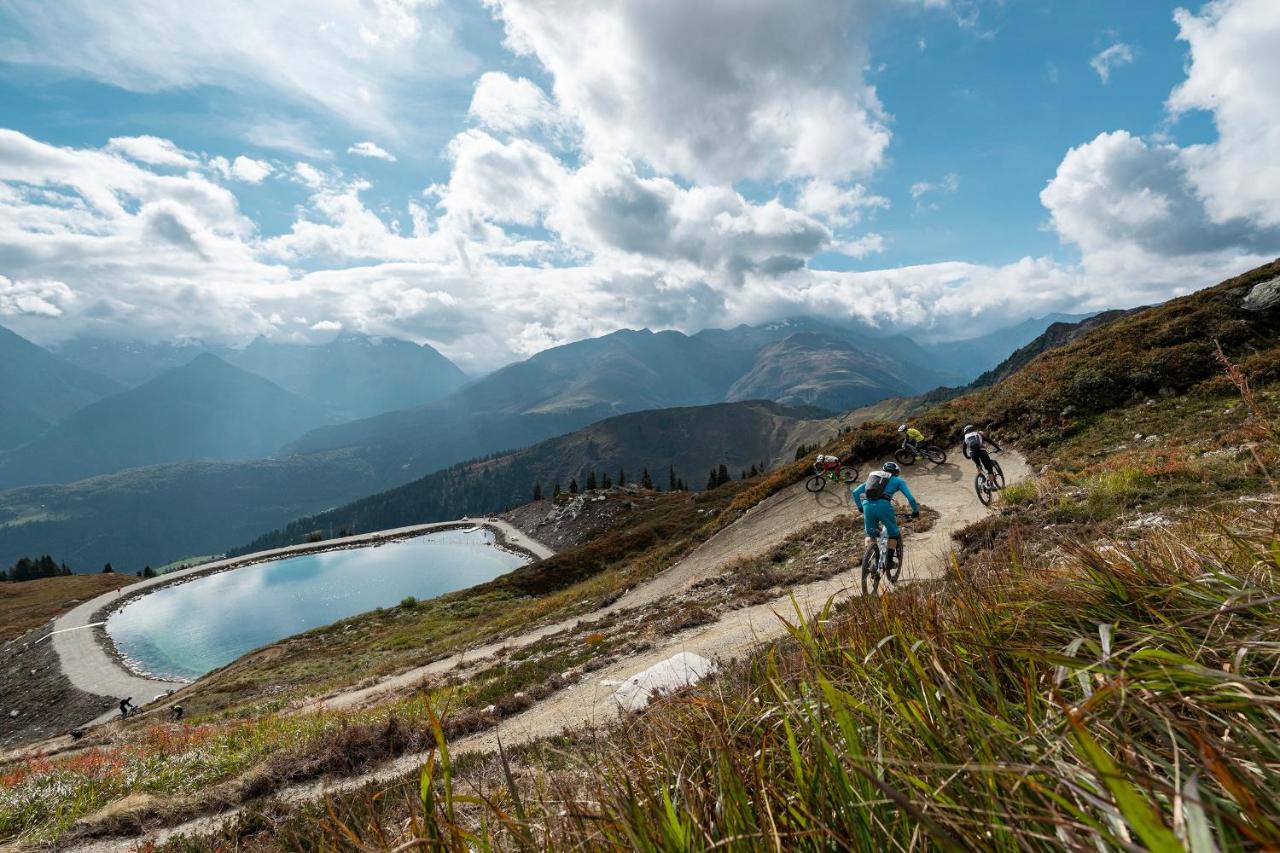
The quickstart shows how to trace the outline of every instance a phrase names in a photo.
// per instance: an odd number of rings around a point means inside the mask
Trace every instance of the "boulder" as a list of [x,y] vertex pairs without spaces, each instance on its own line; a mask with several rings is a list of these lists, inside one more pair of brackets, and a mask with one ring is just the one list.
[[655,692],[669,692],[698,683],[716,670],[714,662],[702,656],[689,652],[681,652],[625,680],[610,698],[624,710],[639,711],[646,707]]
[[1241,304],[1244,309],[1252,311],[1261,311],[1280,307],[1280,277],[1276,277],[1253,286],[1243,300]]

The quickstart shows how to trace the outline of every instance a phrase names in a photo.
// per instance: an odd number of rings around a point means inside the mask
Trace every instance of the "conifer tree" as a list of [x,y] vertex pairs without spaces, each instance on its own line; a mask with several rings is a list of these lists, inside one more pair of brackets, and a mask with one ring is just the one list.
[[607,490],[612,488],[613,484],[612,480],[610,475],[607,472],[603,474],[602,488]]
[[706,488],[709,491],[715,489],[719,484],[716,471],[713,467],[710,471],[708,482]]
[[641,484],[642,488],[651,490],[655,488],[647,468],[644,468],[642,472]]
[[677,491],[678,489],[677,478],[672,464],[669,468],[669,491]]
[[553,490],[553,498],[560,496],[562,490],[559,482],[558,478],[554,481]]
[[596,474],[594,470],[590,470],[587,477],[586,484],[586,489],[589,491],[593,491],[598,488],[598,484]]
[[106,574],[110,574],[114,573],[112,565],[108,561],[104,566],[102,573]]
[[532,498],[534,502],[543,500],[543,494],[540,482],[535,482],[533,487]]
[[731,475],[730,475],[726,464],[722,463],[719,466],[717,474],[717,485],[722,485],[731,481]]
[[569,486],[569,493],[572,495],[576,495],[579,493],[579,489],[578,484],[575,477],[571,479]]
[[618,479],[618,486],[625,486],[626,482],[625,471],[620,468]]

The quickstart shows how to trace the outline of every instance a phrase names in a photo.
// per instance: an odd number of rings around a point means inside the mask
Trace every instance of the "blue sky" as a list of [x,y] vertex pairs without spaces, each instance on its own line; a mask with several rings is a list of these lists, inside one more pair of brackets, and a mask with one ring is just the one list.
[[1021,0],[809,0],[805,3],[545,0],[320,0],[274,3],[269,12],[242,0],[191,7],[176,3],[0,0],[0,193],[0,322],[43,342],[80,335],[244,341],[258,334],[305,341],[343,328],[429,341],[467,366],[481,369],[565,341],[630,325],[694,329],[806,313],[859,318],[927,337],[961,336],[975,315],[991,312],[1010,322],[1051,310],[1084,310],[1149,301],[1209,284],[1280,251],[1280,180],[1262,164],[1280,161],[1278,65],[1267,40],[1280,33],[1280,6],[1261,0],[1194,3]]

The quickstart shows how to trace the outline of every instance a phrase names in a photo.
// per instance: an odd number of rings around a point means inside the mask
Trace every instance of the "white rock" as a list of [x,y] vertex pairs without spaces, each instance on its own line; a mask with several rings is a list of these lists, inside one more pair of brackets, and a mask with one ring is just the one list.
[[15,718],[19,716],[19,711],[15,709],[10,711],[9,716],[11,718]]
[[829,552],[821,555],[817,558],[817,562],[824,562],[830,560],[831,555]]
[[711,660],[690,652],[681,652],[627,679],[612,695],[611,699],[624,710],[638,711],[646,707],[655,691],[670,692],[689,685],[694,685],[715,671],[715,664]]

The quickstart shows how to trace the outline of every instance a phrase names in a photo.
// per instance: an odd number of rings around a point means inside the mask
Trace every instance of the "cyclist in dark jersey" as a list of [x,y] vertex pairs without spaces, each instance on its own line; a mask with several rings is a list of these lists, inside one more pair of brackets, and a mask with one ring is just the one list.
[[964,455],[973,460],[979,472],[985,468],[987,474],[993,474],[994,464],[986,449],[988,444],[998,452],[1002,450],[1001,446],[971,425],[965,425],[964,430],[964,436],[962,444]]

